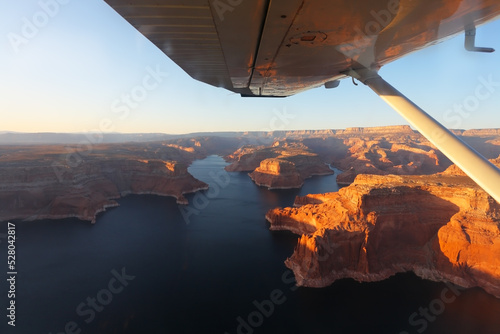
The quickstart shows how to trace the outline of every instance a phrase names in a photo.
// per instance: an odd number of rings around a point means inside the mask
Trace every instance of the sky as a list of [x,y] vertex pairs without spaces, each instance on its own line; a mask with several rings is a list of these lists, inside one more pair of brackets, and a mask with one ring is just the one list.
[[[50,17],[34,30],[23,33],[23,26],[42,17],[43,4],[56,0],[0,0],[0,131],[33,132],[90,132],[155,133],[177,134],[199,132],[339,129],[350,127],[363,127],[408,124],[365,85],[354,86],[350,80],[343,80],[337,89],[317,88],[285,99],[245,98],[221,88],[216,88],[194,80],[130,25],[102,0],[58,0],[58,7]],[[500,128],[500,19],[477,28],[477,45],[498,49],[494,54],[471,53],[464,50],[462,34],[439,44],[411,54],[382,68],[380,72],[381,76],[448,128]],[[136,102],[126,104],[120,99],[138,86],[147,85],[146,93]],[[156,73],[155,80],[143,81],[151,73]],[[21,42],[12,36],[23,36]]]

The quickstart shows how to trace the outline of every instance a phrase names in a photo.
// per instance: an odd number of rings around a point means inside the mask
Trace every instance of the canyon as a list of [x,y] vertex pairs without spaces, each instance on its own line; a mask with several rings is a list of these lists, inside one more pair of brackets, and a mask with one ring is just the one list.
[[226,166],[226,171],[239,172],[250,172],[249,175],[257,185],[266,187],[270,189],[279,189],[300,188],[303,184],[305,179],[315,175],[328,175],[334,173],[320,157],[300,141],[285,139],[276,141],[271,146],[266,146],[250,147],[246,146],[236,151],[225,159],[233,164]]
[[[299,188],[305,179],[314,175],[324,175],[332,173],[328,165],[343,171],[337,178],[338,185],[345,186],[351,184],[358,174],[389,175],[430,175],[444,171],[452,165],[451,161],[424,137],[407,126],[387,126],[385,127],[359,128],[349,128],[342,130],[304,131],[279,131],[271,133],[259,133],[254,136],[240,137],[240,147],[224,158],[232,164],[226,167],[226,171],[247,172],[257,185],[272,188]],[[480,129],[478,130],[453,130],[455,134],[490,160],[500,155],[500,135],[498,129]],[[288,176],[278,175],[272,170],[280,164],[290,166],[283,169]],[[293,163],[295,168],[286,164],[284,160]],[[300,174],[300,179],[296,173]]]
[[196,179],[188,173],[187,166],[196,156],[191,152],[166,145],[150,143],[146,145],[118,144],[93,145],[91,152],[80,153],[69,146],[9,146],[0,148],[0,221],[15,220],[29,221],[43,219],[59,219],[72,217],[95,223],[97,215],[108,208],[118,206],[117,199],[130,194],[150,194],[175,197],[178,204],[188,204],[184,194],[208,188],[207,184]]
[[[134,134],[130,135],[110,134],[100,136],[96,134],[22,134],[2,133],[0,139],[0,221],[50,219],[74,217],[93,222],[99,213],[118,204],[116,200],[129,194],[151,194],[176,197],[178,204],[187,204],[185,194],[208,188],[206,184],[193,178],[187,170],[192,161],[216,154],[223,157],[228,162],[227,171],[248,173],[255,184],[272,189],[300,188],[306,179],[312,176],[333,174],[330,165],[344,171],[336,177],[339,185],[348,186],[359,174],[384,175],[430,175],[448,171],[452,163],[417,132],[406,126],[389,126],[390,127],[354,128],[335,130],[214,133],[188,135]],[[479,130],[453,130],[456,134],[489,159],[497,158],[500,153],[500,135],[497,129]]]
[[335,161],[334,165],[345,172],[337,177],[337,182],[341,185],[347,185],[353,182],[357,175],[364,174],[387,175],[391,174],[402,175],[425,175],[440,172],[447,168],[452,163],[424,137],[407,126],[395,126],[383,128],[350,128],[338,133],[337,138],[342,139],[346,148],[346,154]]
[[[265,214],[272,230],[288,230],[300,236],[293,255],[284,262],[294,272],[298,285],[312,287],[325,287],[339,279],[351,278],[361,282],[380,281],[398,273],[410,271],[425,279],[451,282],[464,287],[479,287],[500,299],[500,205],[453,165],[445,171],[431,175],[406,176],[396,175],[358,175],[353,183],[335,193],[311,195],[296,198],[293,208],[276,208]],[[492,161],[500,166],[500,158]]]

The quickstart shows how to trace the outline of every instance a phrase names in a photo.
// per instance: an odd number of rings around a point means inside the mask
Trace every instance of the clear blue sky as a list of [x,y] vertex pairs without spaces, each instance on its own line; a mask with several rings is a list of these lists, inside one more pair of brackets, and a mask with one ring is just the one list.
[[[370,89],[362,85],[354,86],[350,80],[344,80],[336,90],[316,89],[285,99],[244,99],[233,93],[194,81],[101,0],[69,0],[40,28],[15,49],[11,41],[12,33],[22,35],[21,30],[26,18],[30,21],[42,10],[38,0],[0,0],[0,131],[43,132],[81,132],[105,129],[117,132],[138,132],[185,133],[205,131],[232,131],[288,129],[317,129],[406,124],[404,120],[375,95]],[[500,87],[477,105],[473,105],[476,88],[481,85],[480,76],[500,83],[500,19],[478,28],[478,45],[497,48],[494,54],[467,53],[463,47],[463,35],[440,44],[412,54],[384,67],[380,73],[388,81],[449,128],[500,128]],[[118,99],[138,85],[148,73],[147,68],[168,72],[168,76],[128,113],[123,112],[115,113]],[[466,110],[460,114],[452,108],[456,105],[469,103],[470,113]],[[284,119],[277,118],[277,113],[292,115]]]

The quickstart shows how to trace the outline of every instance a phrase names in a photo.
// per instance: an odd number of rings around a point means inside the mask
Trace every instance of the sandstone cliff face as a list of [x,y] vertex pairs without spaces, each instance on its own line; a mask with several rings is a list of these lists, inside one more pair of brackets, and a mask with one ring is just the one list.
[[269,147],[258,147],[242,147],[226,157],[226,161],[232,163],[224,168],[230,172],[251,172],[260,166],[261,161],[272,158],[278,157],[281,154],[270,148]]
[[405,135],[390,133],[379,135],[363,135],[345,138],[344,143],[348,148],[347,153],[345,157],[335,162],[336,166],[346,172],[338,176],[337,181],[341,184],[346,185],[352,183],[357,175],[364,174],[389,175],[390,174],[403,175],[432,174],[442,171],[451,164],[448,159],[438,151],[434,149],[430,143],[426,143],[426,140],[418,134],[413,133]]
[[[106,146],[94,148],[94,152],[84,156],[80,154],[78,161],[69,159],[55,160],[54,157],[61,157],[60,153],[68,151],[63,147],[35,148],[30,147],[11,149],[3,149],[0,154],[0,221],[19,219],[23,220],[56,219],[74,217],[94,223],[98,213],[119,204],[114,200],[129,194],[150,194],[175,197],[178,203],[188,204],[183,194],[207,188],[207,184],[195,179],[187,171],[187,164],[175,161],[147,158],[151,155],[183,157],[181,153],[172,152],[170,148],[163,152],[161,145],[155,146],[153,155],[143,147],[139,150],[129,147],[125,150],[120,146]],[[189,160],[184,156],[185,161],[189,164]]]
[[[352,183],[357,175],[362,174],[388,175],[392,174],[401,175],[429,175],[442,172],[451,165],[450,161],[425,138],[418,133],[405,126],[395,126],[393,127],[363,128],[352,128],[336,132],[335,137],[343,140],[345,155],[339,157],[339,150],[326,147],[321,147],[316,150],[319,154],[328,154],[329,150],[336,153],[332,156],[334,166],[346,172],[337,177],[338,184],[347,185]],[[500,153],[500,131],[496,129],[488,129],[484,130],[453,131],[475,149],[489,159],[497,157]],[[338,142],[335,147],[341,148]]]
[[303,142],[294,140],[274,141],[270,146],[247,147],[243,147],[225,158],[232,163],[225,168],[229,171],[251,171],[250,176],[257,185],[264,186],[271,188],[300,188],[303,184],[305,179],[315,175],[326,175],[333,174],[333,172],[318,155],[312,152]]
[[[452,175],[467,176],[459,167],[455,165],[451,165],[451,166],[441,173],[441,174],[446,175]],[[500,168],[500,155],[497,159],[493,159],[489,160],[491,162],[499,168]]]
[[303,180],[297,170],[294,163],[280,159],[266,159],[261,162],[259,167],[253,172],[249,174],[252,180],[258,185],[267,187],[270,189],[279,189],[300,188],[303,184]]
[[305,196],[296,200],[297,208],[273,209],[265,215],[273,230],[285,229],[302,235],[292,256],[286,260],[286,265],[293,270],[299,285],[323,288],[338,279],[350,277],[363,282],[383,280],[399,272],[413,271],[422,278],[438,281],[449,281],[465,287],[480,287],[500,298],[500,205],[466,177],[447,175],[419,176],[391,176],[359,175],[351,186],[342,189],[337,193]]
[[400,125],[398,126],[394,126],[372,127],[365,127],[367,128],[359,127],[355,127],[347,128],[344,130],[338,130],[334,133],[337,135],[350,135],[355,134],[353,135],[374,134],[386,134],[411,135],[415,133],[410,126],[406,125]]
[[485,136],[489,136],[500,137],[500,129],[470,129],[472,130],[467,130],[462,133],[463,136],[481,136],[479,137]]
[[[446,157],[424,137],[407,126],[388,126],[386,127],[358,128],[350,128],[343,130],[305,131],[277,131],[270,133],[261,133],[254,142],[249,138],[240,138],[240,142],[248,142],[248,145],[242,146],[231,154],[226,156],[226,160],[231,163],[225,170],[251,172],[260,166],[260,162],[267,159],[276,158],[292,161],[303,178],[325,172],[325,162],[345,172],[337,176],[337,182],[343,186],[351,184],[357,175],[362,174],[391,175],[429,175],[442,172],[452,164]],[[500,129],[488,129],[486,130],[454,130],[454,132],[475,149],[489,159],[496,158],[500,153]],[[303,161],[295,161],[293,157]]]

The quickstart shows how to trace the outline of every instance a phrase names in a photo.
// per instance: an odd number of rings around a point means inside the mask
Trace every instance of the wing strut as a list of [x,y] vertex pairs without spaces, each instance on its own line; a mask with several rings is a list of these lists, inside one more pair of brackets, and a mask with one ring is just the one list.
[[350,70],[347,74],[359,80],[369,87],[387,103],[401,115],[416,129],[439,149],[444,154],[499,203],[500,203],[500,170],[475,150],[456,136],[414,103],[379,76],[377,72],[366,69],[359,70]]

